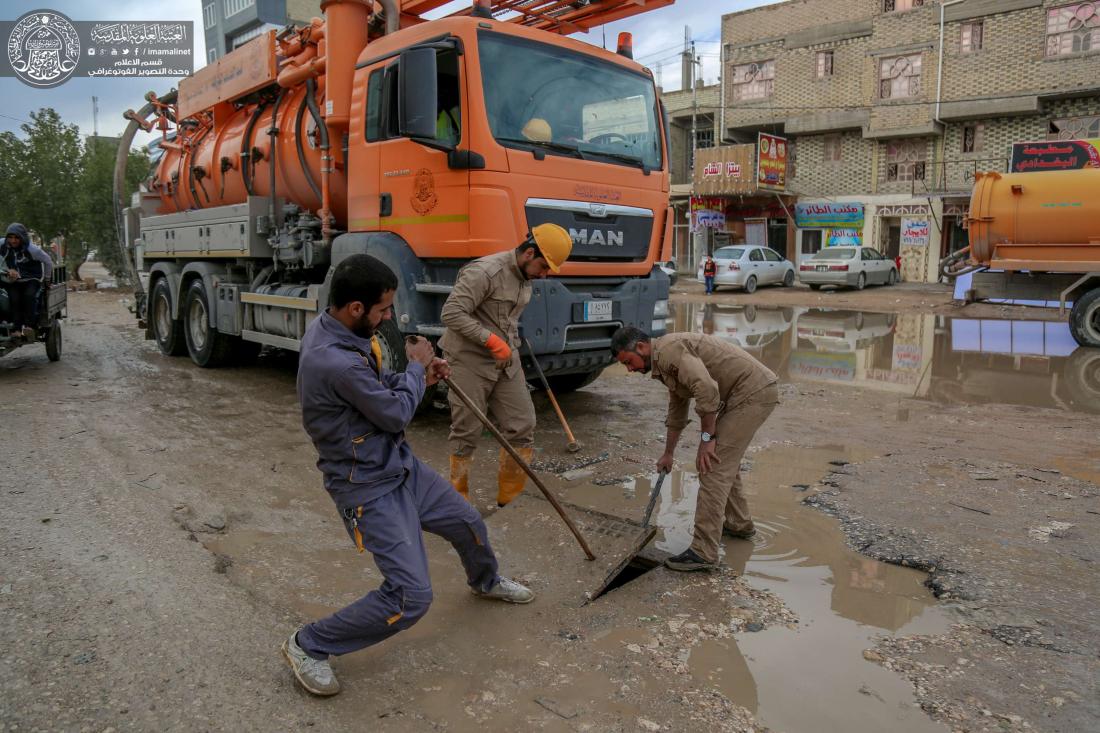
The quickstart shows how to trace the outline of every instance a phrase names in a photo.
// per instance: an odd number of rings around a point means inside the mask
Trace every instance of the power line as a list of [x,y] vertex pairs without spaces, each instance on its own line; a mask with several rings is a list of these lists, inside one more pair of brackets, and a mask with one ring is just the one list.
[[31,121],[26,119],[12,116],[6,114],[0,113],[0,117],[6,118],[15,121],[27,124],[33,124]]

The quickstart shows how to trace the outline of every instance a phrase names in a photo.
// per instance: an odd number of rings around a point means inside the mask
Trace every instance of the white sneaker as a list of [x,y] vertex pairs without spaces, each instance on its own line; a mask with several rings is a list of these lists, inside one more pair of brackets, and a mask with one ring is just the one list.
[[337,694],[340,690],[340,686],[328,661],[317,660],[311,657],[302,650],[296,640],[296,630],[282,646],[282,651],[292,669],[297,680],[310,693],[321,696],[329,696]]
[[515,581],[502,576],[496,584],[487,592],[482,592],[475,589],[471,589],[474,595],[483,598],[494,599],[516,604],[526,604],[534,600],[534,594],[530,589]]

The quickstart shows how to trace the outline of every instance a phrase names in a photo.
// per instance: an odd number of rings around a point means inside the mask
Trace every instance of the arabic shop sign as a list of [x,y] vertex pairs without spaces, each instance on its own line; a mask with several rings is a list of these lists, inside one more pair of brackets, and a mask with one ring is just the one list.
[[15,76],[32,88],[49,88],[59,86],[72,77],[182,77],[193,73],[193,21],[151,22],[73,21],[61,13],[50,10],[36,10],[13,21],[0,21],[0,38],[7,39],[7,52],[0,63],[0,76]]
[[930,225],[928,219],[915,219],[903,218],[901,222],[901,246],[918,246],[923,247],[929,245],[930,235]]
[[1012,148],[1011,172],[1025,172],[1075,170],[1091,167],[1100,169],[1100,139],[1089,139],[1085,140],[1067,140],[1015,143]]
[[862,228],[864,221],[864,205],[859,203],[827,203],[800,203],[795,205],[794,210],[796,226],[800,228]]
[[786,191],[786,184],[788,141],[784,138],[759,132],[757,150],[757,188],[765,190]]
[[723,231],[726,227],[725,200],[719,197],[692,197],[690,201],[691,217],[691,231],[696,232],[709,228]]

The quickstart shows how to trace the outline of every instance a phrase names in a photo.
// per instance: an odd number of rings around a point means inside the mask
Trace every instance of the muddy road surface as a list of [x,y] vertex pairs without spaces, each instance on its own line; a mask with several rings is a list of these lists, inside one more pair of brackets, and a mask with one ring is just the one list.
[[[946,306],[864,307],[854,294],[829,311],[809,303],[677,295],[670,328],[710,332],[743,346],[781,374],[783,400],[745,459],[746,482],[760,531],[753,542],[726,540],[721,572],[682,576],[654,564],[688,544],[697,486],[688,439],[657,504],[657,538],[594,601],[586,597],[611,559],[595,570],[533,488],[506,510],[494,510],[497,448],[484,435],[471,483],[503,568],[540,594],[529,607],[498,606],[470,596],[451,548],[429,538],[435,601],[424,621],[384,644],[333,662],[345,691],[329,701],[312,698],[296,687],[277,647],[296,625],[343,605],[378,584],[378,570],[350,544],[313,467],[314,453],[298,422],[293,355],[265,353],[253,367],[212,371],[162,356],[142,338],[117,291],[71,293],[65,352],[59,364],[30,347],[0,361],[0,400],[6,443],[0,455],[0,604],[2,645],[0,731],[223,730],[876,731],[1079,731],[1100,729],[1100,611],[1100,487],[1100,354],[1075,347],[1063,323]],[[574,455],[540,394],[537,464],[549,487],[580,514],[599,547],[612,547],[641,519],[663,441],[664,393],[652,379],[610,368],[597,382],[560,400],[584,449]],[[417,452],[436,468],[446,468],[447,415],[431,411],[409,433]]]

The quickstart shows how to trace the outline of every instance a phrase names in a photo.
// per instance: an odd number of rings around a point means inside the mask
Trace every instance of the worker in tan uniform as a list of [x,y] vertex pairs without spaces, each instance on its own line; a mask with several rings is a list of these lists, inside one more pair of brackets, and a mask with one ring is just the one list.
[[[478,259],[463,267],[441,313],[446,330],[439,343],[452,370],[452,380],[483,413],[487,412],[498,424],[504,436],[529,463],[533,454],[535,412],[520,361],[519,320],[532,295],[531,280],[544,278],[550,273],[557,273],[572,251],[572,238],[562,227],[550,223],[537,226],[517,248]],[[450,476],[456,490],[469,499],[469,468],[482,426],[477,416],[452,392],[449,397],[452,418]],[[507,505],[524,489],[526,474],[502,447],[499,459],[497,506]]]
[[643,330],[625,326],[612,335],[612,355],[631,372],[650,373],[667,387],[670,395],[666,425],[667,431],[665,451],[657,463],[658,471],[667,472],[672,469],[674,452],[688,420],[689,403],[694,399],[701,428],[696,460],[700,486],[697,499],[693,541],[689,549],[664,561],[667,567],[679,571],[710,570],[717,566],[719,544],[723,532],[740,539],[751,539],[756,532],[743,489],[739,466],[750,442],[779,402],[776,375],[744,350],[714,336],[683,333],[672,334],[652,340]]

